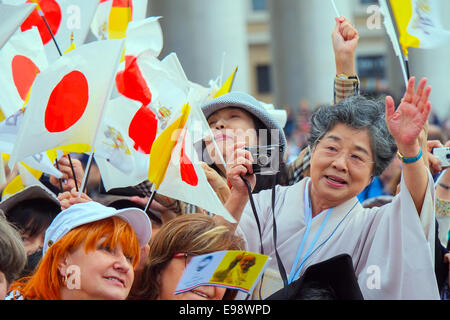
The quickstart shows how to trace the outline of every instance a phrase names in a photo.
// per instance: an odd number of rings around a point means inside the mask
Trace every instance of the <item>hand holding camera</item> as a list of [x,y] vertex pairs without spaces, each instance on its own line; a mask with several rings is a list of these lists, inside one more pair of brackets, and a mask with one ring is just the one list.
[[253,173],[261,175],[274,175],[279,172],[280,160],[280,156],[283,152],[283,146],[279,145],[268,145],[266,146],[260,146],[246,147],[245,149],[251,153],[253,160]]
[[444,169],[450,167],[450,147],[441,147],[439,148],[434,148],[433,150],[433,154],[441,163],[441,167]]
[[245,182],[241,179],[245,179],[250,184],[252,191],[256,183],[256,178],[253,171],[253,166],[254,160],[252,155],[249,150],[244,149],[246,143],[239,143],[234,146],[232,156],[227,159],[227,165],[226,170],[227,180],[228,184],[231,189],[232,193],[242,194],[248,196],[247,192],[248,192]]

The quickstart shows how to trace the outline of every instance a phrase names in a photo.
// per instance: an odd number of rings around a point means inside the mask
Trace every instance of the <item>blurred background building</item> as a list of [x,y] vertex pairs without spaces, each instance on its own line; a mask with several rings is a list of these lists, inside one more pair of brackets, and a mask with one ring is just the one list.
[[[248,92],[264,102],[273,104],[278,108],[285,108],[295,118],[303,110],[312,110],[318,105],[332,102],[333,78],[335,74],[335,65],[330,35],[335,25],[335,12],[330,0],[163,0],[150,0],[147,15],[162,16],[161,22],[164,38],[164,48],[160,58],[171,52],[176,52],[189,79],[206,86],[210,80],[221,76],[224,80],[238,65],[238,71],[233,89]],[[377,9],[378,0],[335,0],[339,13],[349,18],[360,34],[359,45],[356,54],[357,72],[361,82],[361,93],[369,95],[390,94],[398,102],[404,92],[405,86],[398,59],[395,55],[383,24],[383,18]],[[442,48],[433,50],[409,48],[409,62],[411,75],[418,77],[426,76],[433,88],[431,98],[434,115],[432,121],[442,125],[450,116],[450,58],[450,44]],[[450,20],[445,18],[450,11],[450,1],[442,0],[442,21],[445,28],[450,30]],[[294,128],[300,125],[294,120]]]

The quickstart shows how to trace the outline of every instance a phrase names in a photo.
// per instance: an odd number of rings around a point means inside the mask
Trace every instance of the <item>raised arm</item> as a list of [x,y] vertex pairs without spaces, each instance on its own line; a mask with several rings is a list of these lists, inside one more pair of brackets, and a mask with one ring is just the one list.
[[335,28],[332,33],[332,41],[335,58],[336,68],[336,75],[343,74],[347,76],[356,76],[355,59],[355,51],[357,47],[359,39],[358,31],[353,27],[349,20],[344,17],[334,19],[336,20],[336,24]]
[[348,97],[359,94],[359,81],[356,73],[355,60],[355,52],[358,44],[359,38],[358,32],[345,17],[340,17],[335,19],[336,21],[336,25],[332,33],[332,42],[334,53],[336,69],[336,75],[334,81],[334,104]]
[[[345,17],[340,17],[335,19],[336,23],[335,27],[331,35],[334,54],[336,67],[336,74],[334,80],[334,90],[333,99],[335,104],[344,99],[359,94],[359,80],[356,74],[355,61],[355,51],[358,45],[359,37],[357,30],[352,25]],[[291,185],[301,180],[306,176],[309,176],[310,161],[310,154],[309,145],[301,151],[297,158],[286,166],[286,185]]]
[[431,87],[426,85],[427,79],[421,79],[416,92],[415,90],[415,78],[413,77],[409,80],[407,89],[396,111],[392,97],[386,97],[386,122],[390,132],[396,142],[399,153],[403,157],[402,166],[403,174],[405,183],[411,195],[419,215],[420,214],[426,191],[428,184],[428,177],[426,169],[426,164],[423,155],[428,150],[422,150],[419,141],[419,137],[427,121],[431,108],[431,104],[428,99],[431,91]]

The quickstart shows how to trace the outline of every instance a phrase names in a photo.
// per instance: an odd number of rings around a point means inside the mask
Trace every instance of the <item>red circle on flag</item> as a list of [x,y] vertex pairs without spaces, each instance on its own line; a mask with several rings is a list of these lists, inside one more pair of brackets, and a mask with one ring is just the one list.
[[21,55],[16,55],[12,60],[11,64],[13,80],[19,94],[22,100],[25,100],[32,85],[37,75],[41,70],[36,66],[32,60],[25,56]]
[[45,112],[45,128],[50,132],[60,132],[66,130],[76,123],[82,116],[87,106],[89,98],[88,82],[84,74],[78,71],[72,71],[64,76],[60,82],[56,85],[51,94]]
[[151,148],[156,136],[157,128],[157,120],[155,115],[149,107],[142,106],[136,113],[130,123],[128,133],[130,138],[135,142],[134,149],[142,153],[146,154],[150,154]]
[[186,153],[185,149],[186,131],[183,139],[180,158],[180,172],[182,181],[183,181],[190,185],[195,186],[197,185],[199,180],[194,167],[191,160],[189,158]]
[[[58,3],[54,0],[39,0],[38,2],[43,12],[51,31],[55,36],[58,31],[61,23],[62,17],[61,9]],[[21,30],[22,32],[32,28],[35,25],[38,29],[43,43],[47,44],[52,38],[43,18],[38,13],[36,8],[21,25]],[[34,3],[33,1],[27,0],[26,3]]]
[[125,69],[118,72],[115,79],[117,88],[119,92],[126,97],[134,100],[142,102],[143,105],[146,106],[151,102],[152,95],[144,77],[143,76],[137,63],[137,57],[129,55],[125,56]]

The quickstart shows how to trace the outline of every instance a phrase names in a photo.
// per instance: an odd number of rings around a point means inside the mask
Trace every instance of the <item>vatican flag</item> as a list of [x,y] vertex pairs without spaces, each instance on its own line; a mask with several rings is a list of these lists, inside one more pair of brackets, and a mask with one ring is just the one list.
[[436,0],[390,0],[392,11],[396,22],[399,35],[399,41],[404,54],[407,58],[409,47],[428,49],[438,48],[450,42],[450,30],[445,30],[442,25],[441,20],[441,14],[440,1]]

